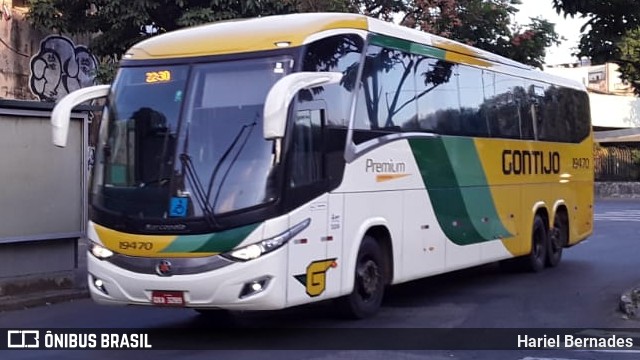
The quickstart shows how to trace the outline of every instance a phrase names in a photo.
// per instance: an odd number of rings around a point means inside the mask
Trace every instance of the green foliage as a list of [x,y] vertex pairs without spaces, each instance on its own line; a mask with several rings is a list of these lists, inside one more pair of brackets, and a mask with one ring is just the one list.
[[100,60],[96,74],[96,78],[99,83],[105,84],[111,82],[115,76],[116,72],[117,72],[118,62],[119,57],[115,56],[102,56]]
[[68,34],[92,34],[91,50],[100,59],[99,80],[109,81],[114,71],[113,58],[118,59],[132,45],[152,35],[142,31],[143,26],[154,24],[159,33],[214,21],[299,12],[329,12],[333,11],[361,13],[389,21],[398,13],[405,14],[402,24],[467,43],[517,60],[530,65],[540,67],[544,59],[545,48],[558,40],[552,24],[539,19],[532,19],[532,23],[525,26],[514,26],[510,20],[521,0],[242,0],[84,0],[32,0],[28,17],[34,25],[45,32]]
[[423,0],[419,1],[369,0],[362,0],[359,7],[365,9],[366,14],[384,19],[389,19],[391,14],[398,12],[405,14],[400,24],[456,40],[521,62],[533,66],[541,68],[544,62],[545,50],[548,46],[558,43],[560,39],[554,28],[553,24],[541,19],[531,19],[530,24],[520,25],[512,24],[511,19],[517,11],[516,5],[522,4],[520,0]]
[[558,13],[562,13],[566,16],[584,18],[585,23],[581,29],[583,34],[580,40],[579,51],[576,55],[589,57],[594,64],[601,64],[607,62],[614,62],[620,65],[621,78],[630,82],[633,86],[636,93],[640,95],[640,54],[639,50],[640,36],[640,8],[636,0],[553,0],[554,7]]
[[44,32],[74,35],[81,34],[92,34],[92,40],[90,46],[92,52],[100,59],[101,65],[98,71],[98,79],[109,82],[114,71],[113,63],[106,60],[114,57],[119,59],[124,52],[134,44],[152,35],[145,32],[142,27],[153,24],[160,32],[170,31],[183,27],[221,20],[296,12],[294,0],[247,0],[243,1],[231,0],[94,0],[88,1],[66,0],[32,0],[28,16],[31,23]]
[[628,82],[633,86],[635,93],[640,95],[640,28],[636,28],[628,31],[616,44],[620,50],[619,59],[614,59],[620,66],[621,79]]
[[181,27],[187,27],[217,21],[270,15],[291,13],[296,11],[295,5],[293,0],[284,0],[280,1],[274,0],[270,1],[248,0],[243,1],[225,0],[215,0],[211,1],[198,1],[203,4],[196,6],[186,6],[182,7],[181,15],[176,19],[176,24]]
[[294,2],[296,10],[300,12],[337,12],[354,13],[358,13],[358,7],[356,1],[342,0],[295,0]]
[[543,19],[531,18],[529,24],[521,25],[511,23],[512,16],[518,11],[515,6],[521,4],[520,0],[458,0],[465,6],[460,18],[460,24],[453,34],[454,38],[460,39],[482,49],[487,50],[535,67],[542,68],[547,47],[559,43],[559,36],[555,31],[554,25]]
[[529,26],[525,29],[518,27],[513,31],[509,46],[505,46],[502,54],[517,61],[537,67],[541,69],[544,62],[544,58],[546,54],[546,48],[552,45],[558,45],[560,42],[560,36],[555,32],[554,25],[546,20],[538,18],[532,18]]

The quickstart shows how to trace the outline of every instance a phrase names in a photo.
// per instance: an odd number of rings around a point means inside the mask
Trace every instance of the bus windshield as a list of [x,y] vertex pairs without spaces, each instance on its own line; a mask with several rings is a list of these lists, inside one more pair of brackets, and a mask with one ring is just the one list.
[[274,164],[273,143],[263,138],[263,109],[266,95],[273,84],[288,73],[293,63],[289,57],[277,57],[186,65],[121,68],[114,82],[101,134],[97,165],[93,177],[92,206],[96,209],[132,218],[155,219],[202,217],[208,218],[269,203],[277,197],[274,184]]

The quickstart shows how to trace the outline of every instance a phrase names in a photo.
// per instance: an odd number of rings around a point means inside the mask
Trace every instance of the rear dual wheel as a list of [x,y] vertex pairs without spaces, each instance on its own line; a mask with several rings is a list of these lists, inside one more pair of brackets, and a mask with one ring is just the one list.
[[560,263],[562,256],[563,249],[568,243],[569,235],[569,231],[567,215],[563,212],[558,212],[555,217],[553,227],[549,234],[549,243],[546,264],[549,267],[555,267]]
[[547,223],[542,216],[536,215],[533,222],[531,239],[532,245],[530,254],[521,258],[506,260],[500,264],[507,269],[511,269],[514,267],[527,271],[536,272],[540,272],[546,267],[555,267],[560,263],[562,256],[563,248],[567,245],[569,233],[568,221],[565,213],[561,212],[555,216],[553,228],[548,229]]
[[548,238],[547,225],[541,216],[536,215],[534,219],[532,231],[532,248],[530,254],[523,259],[523,264],[525,269],[534,272],[539,272],[544,269],[546,264],[549,244]]

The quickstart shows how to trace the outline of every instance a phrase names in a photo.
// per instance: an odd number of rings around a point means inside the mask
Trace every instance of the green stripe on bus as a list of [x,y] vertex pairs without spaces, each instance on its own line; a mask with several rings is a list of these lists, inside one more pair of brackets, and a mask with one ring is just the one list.
[[480,161],[474,140],[470,138],[452,137],[444,137],[442,140],[448,155],[449,160],[452,165],[469,217],[475,228],[482,236],[486,240],[509,237],[512,236],[509,232],[503,225],[498,215],[492,195],[486,177],[485,173]]
[[459,245],[466,245],[480,242],[485,240],[476,230],[470,219],[452,166],[442,139],[410,139],[409,142],[431,200],[437,220],[446,235],[450,240]]
[[511,236],[498,217],[491,194],[472,139],[443,137],[436,139],[410,139],[409,142],[431,200],[437,220],[444,232],[451,241],[459,245],[466,245],[495,239],[499,237]]
[[414,54],[427,56],[443,60],[445,59],[446,51],[440,49],[417,43],[392,37],[377,34],[373,34],[370,39],[370,43],[376,45],[388,48],[391,48]]
[[197,235],[192,235],[180,236],[166,248],[161,252],[168,253],[177,253],[181,252],[196,253],[221,253],[229,251],[233,249],[239,244],[261,224],[257,223],[216,233]]

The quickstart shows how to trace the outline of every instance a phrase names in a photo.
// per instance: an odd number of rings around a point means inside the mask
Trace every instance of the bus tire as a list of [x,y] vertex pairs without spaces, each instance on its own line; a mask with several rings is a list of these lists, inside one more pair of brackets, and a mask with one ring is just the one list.
[[553,229],[550,231],[549,236],[546,264],[549,267],[555,267],[560,263],[562,256],[563,249],[568,242],[569,230],[566,213],[562,212],[556,214],[554,220]]
[[547,258],[548,236],[547,227],[542,217],[537,214],[534,219],[532,230],[532,248],[530,254],[523,259],[524,260],[525,270],[533,272],[541,272],[545,267]]
[[383,252],[378,243],[373,237],[366,235],[363,239],[358,254],[356,264],[354,284],[352,292],[348,295],[339,299],[338,303],[340,311],[344,316],[354,319],[361,319],[369,317],[377,313],[381,305],[384,294],[385,286],[385,270]]

